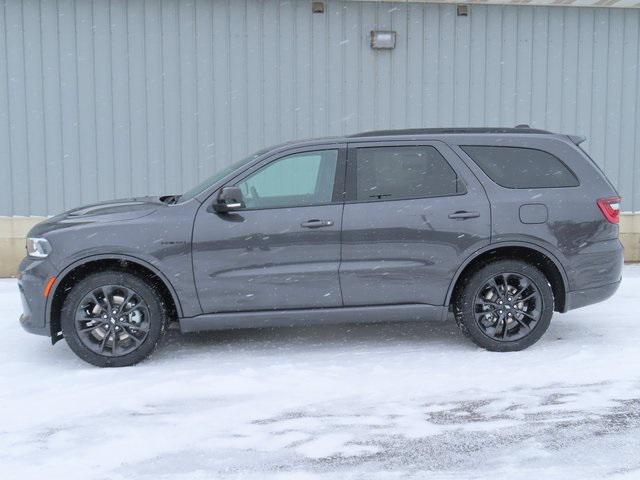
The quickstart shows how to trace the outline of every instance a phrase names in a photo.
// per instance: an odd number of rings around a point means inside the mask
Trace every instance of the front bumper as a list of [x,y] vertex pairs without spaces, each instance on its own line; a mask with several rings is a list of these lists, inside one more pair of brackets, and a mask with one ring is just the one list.
[[53,266],[49,264],[46,259],[33,259],[27,256],[20,264],[18,276],[18,286],[22,302],[23,312],[20,318],[20,323],[24,330],[30,333],[47,336],[51,335],[46,313],[47,299],[44,295],[44,290],[47,280],[51,277],[55,275]]

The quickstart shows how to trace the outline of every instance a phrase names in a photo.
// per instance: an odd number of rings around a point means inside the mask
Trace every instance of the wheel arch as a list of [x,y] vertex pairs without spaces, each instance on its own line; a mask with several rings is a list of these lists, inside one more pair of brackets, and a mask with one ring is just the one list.
[[79,281],[92,273],[108,269],[119,270],[136,274],[143,278],[148,279],[157,287],[168,306],[171,318],[177,319],[182,316],[182,310],[179,299],[172,284],[168,280],[159,270],[148,262],[136,257],[120,254],[102,254],[84,258],[69,265],[58,275],[48,300],[45,313],[50,328],[52,343],[55,343],[62,338],[60,322],[60,313],[65,297],[64,293]]
[[458,268],[449,286],[445,300],[445,306],[450,306],[451,302],[465,275],[481,265],[493,260],[506,258],[510,258],[527,261],[539,267],[548,279],[553,291],[555,300],[555,311],[566,312],[566,294],[568,290],[568,282],[566,273],[562,265],[555,255],[548,250],[538,245],[526,242],[503,242],[489,245],[475,252]]

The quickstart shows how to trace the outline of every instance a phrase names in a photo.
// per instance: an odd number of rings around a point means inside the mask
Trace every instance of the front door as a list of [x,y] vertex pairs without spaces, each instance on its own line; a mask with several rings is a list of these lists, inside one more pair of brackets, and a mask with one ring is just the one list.
[[347,172],[347,197],[343,218],[343,248],[340,275],[345,306],[387,304],[419,304],[443,305],[450,282],[461,263],[473,252],[489,243],[491,224],[489,202],[482,187],[469,169],[446,144],[439,142],[394,142],[350,145]]
[[339,282],[340,238],[343,205],[345,149],[340,145],[313,150],[295,151],[269,159],[232,184],[241,188],[247,208],[224,214],[214,212],[210,205],[215,199],[215,194],[200,208],[195,221],[193,239],[193,264],[196,284],[201,305],[205,313],[305,308],[317,308],[343,306]]

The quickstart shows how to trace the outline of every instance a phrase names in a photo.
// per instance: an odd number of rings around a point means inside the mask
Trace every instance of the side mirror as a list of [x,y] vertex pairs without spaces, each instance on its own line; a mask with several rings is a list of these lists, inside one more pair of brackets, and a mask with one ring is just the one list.
[[223,187],[219,193],[216,203],[213,206],[214,210],[219,213],[224,213],[240,209],[245,207],[242,191],[239,187]]

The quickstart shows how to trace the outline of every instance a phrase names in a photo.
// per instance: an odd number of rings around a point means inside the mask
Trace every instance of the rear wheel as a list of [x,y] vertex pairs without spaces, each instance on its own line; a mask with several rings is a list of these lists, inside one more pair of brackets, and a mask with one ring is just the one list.
[[459,327],[467,335],[479,346],[492,351],[517,351],[528,347],[540,339],[547,329],[554,310],[554,300],[552,288],[544,274],[533,265],[517,260],[499,260],[487,264],[471,273],[461,286],[454,304],[454,314]]
[[81,280],[74,286],[65,300],[61,314],[61,321],[63,333],[71,349],[82,359],[96,366],[105,367],[129,366],[137,363],[147,357],[155,348],[165,329],[167,314],[160,294],[150,285],[141,278],[125,272],[110,271],[93,274]]

